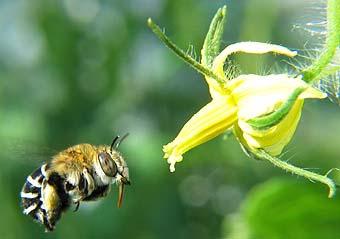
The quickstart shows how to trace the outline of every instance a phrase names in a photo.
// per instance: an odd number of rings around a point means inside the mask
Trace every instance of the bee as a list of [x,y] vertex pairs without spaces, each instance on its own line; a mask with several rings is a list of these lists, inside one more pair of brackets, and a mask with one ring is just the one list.
[[70,147],[62,151],[53,157],[50,162],[44,164],[28,176],[20,194],[23,209],[23,213],[30,216],[39,223],[44,224],[46,232],[53,231],[57,222],[63,213],[69,208],[71,204],[75,205],[75,211],[77,211],[81,202],[98,200],[108,195],[110,188],[110,184],[116,183],[119,186],[117,207],[120,207],[122,203],[124,190],[124,185],[130,185],[128,167],[124,159],[117,149],[121,142],[127,135],[120,137],[118,136],[114,138],[111,146],[96,146],[89,144],[81,144]]

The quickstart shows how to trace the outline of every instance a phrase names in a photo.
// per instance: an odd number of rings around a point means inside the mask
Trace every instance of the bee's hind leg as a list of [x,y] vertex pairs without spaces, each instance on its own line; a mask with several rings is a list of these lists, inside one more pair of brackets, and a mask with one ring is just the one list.
[[78,211],[80,204],[79,200],[78,202],[74,203],[76,204],[76,206],[73,212],[74,212]]

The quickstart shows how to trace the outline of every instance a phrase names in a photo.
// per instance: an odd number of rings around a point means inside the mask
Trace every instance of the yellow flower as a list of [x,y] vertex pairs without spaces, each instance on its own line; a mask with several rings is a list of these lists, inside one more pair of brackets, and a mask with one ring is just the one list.
[[174,140],[163,147],[164,155],[170,165],[170,171],[174,173],[176,162],[182,161],[184,153],[197,146],[219,135],[229,129],[233,128],[236,136],[243,147],[247,152],[251,152],[257,149],[263,149],[269,154],[273,156],[279,155],[291,139],[295,131],[300,118],[303,103],[305,98],[326,98],[325,94],[314,88],[305,82],[299,77],[291,77],[286,74],[275,74],[263,76],[257,75],[241,75],[233,79],[228,79],[224,72],[223,67],[226,60],[229,55],[237,52],[242,52],[256,54],[261,54],[272,52],[292,57],[297,54],[284,47],[276,45],[256,42],[241,42],[227,46],[213,61],[211,68],[214,74],[223,79],[224,83],[219,83],[215,79],[205,76],[208,85],[212,101],[205,106],[187,122]]
[[226,72],[223,68],[224,63],[229,55],[239,52],[262,54],[270,52],[285,55],[293,58],[297,53],[281,46],[255,42],[242,42],[230,45],[220,52],[220,47],[222,39],[227,10],[226,6],[219,8],[212,20],[201,51],[201,63],[197,61],[174,44],[164,33],[161,28],[149,18],[147,22],[149,27],[164,44],[168,47],[179,57],[200,73],[204,75],[207,83],[212,100],[190,119],[172,142],[163,147],[164,155],[170,165],[170,172],[175,171],[175,164],[183,160],[183,154],[195,147],[213,138],[226,131],[232,129],[242,148],[249,156],[265,160],[286,171],[313,181],[321,182],[329,187],[329,197],[335,196],[336,186],[333,180],[327,176],[332,170],[325,175],[318,174],[295,166],[281,160],[277,157],[292,138],[299,122],[304,101],[307,97],[321,99],[327,96],[310,85],[328,76],[335,74],[340,69],[330,65],[339,43],[340,21],[339,0],[329,0],[327,6],[327,34],[324,50],[310,66],[300,70],[293,76],[286,74],[272,74],[263,76],[257,75],[239,75],[233,74],[233,66],[228,65]]

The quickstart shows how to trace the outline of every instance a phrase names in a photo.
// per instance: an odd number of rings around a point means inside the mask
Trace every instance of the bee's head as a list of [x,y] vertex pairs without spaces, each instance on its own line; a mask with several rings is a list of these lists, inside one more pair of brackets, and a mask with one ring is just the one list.
[[128,167],[125,161],[121,155],[117,150],[120,143],[129,135],[127,134],[122,137],[118,136],[114,138],[110,148],[107,147],[106,149],[98,154],[98,159],[100,167],[100,174],[104,177],[101,177],[102,181],[106,181],[104,178],[115,181],[119,188],[118,207],[120,207],[122,202],[123,197],[124,185],[130,185],[129,174]]

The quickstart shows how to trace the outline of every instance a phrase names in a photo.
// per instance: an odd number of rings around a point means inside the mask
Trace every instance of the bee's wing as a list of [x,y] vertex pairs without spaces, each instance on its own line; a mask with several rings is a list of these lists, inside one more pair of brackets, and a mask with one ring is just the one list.
[[13,139],[9,140],[0,140],[2,150],[0,153],[2,156],[1,158],[5,159],[7,164],[15,164],[22,167],[31,165],[34,166],[38,166],[51,159],[51,157],[57,153],[57,151],[50,148],[45,145],[42,145],[34,142],[30,142],[25,140]]

